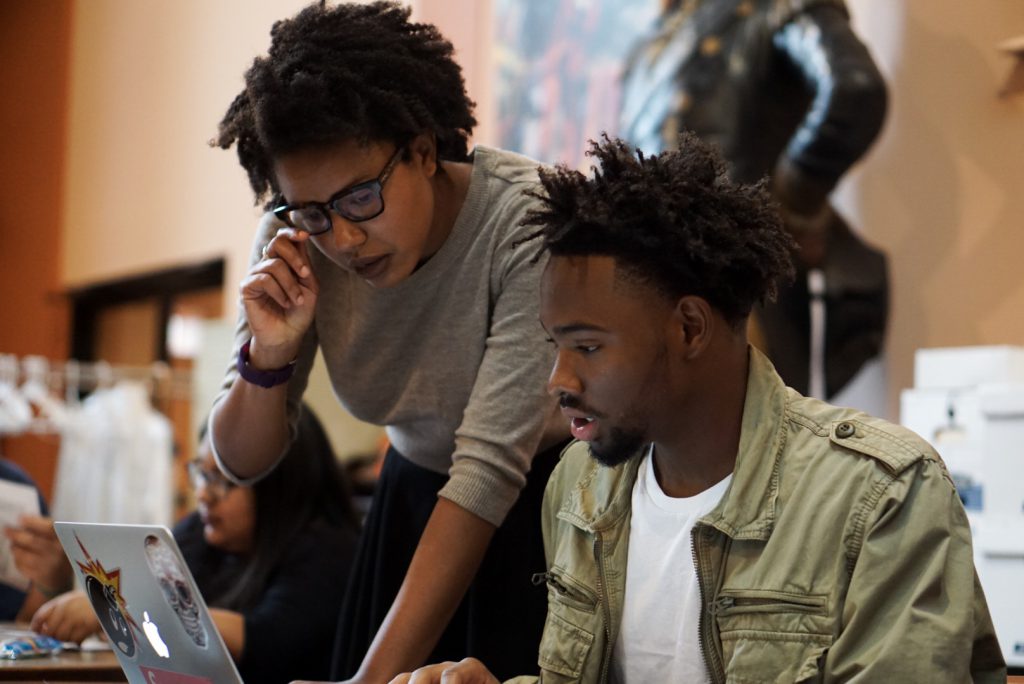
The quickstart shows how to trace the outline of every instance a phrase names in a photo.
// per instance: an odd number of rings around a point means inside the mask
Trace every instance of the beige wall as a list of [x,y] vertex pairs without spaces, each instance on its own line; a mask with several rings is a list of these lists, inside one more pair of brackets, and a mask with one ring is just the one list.
[[870,47],[890,85],[890,109],[886,125],[875,148],[840,190],[840,205],[867,238],[889,253],[893,292],[887,355],[889,374],[887,394],[890,416],[897,415],[898,390],[913,384],[913,353],[916,348],[987,344],[1024,344],[1024,279],[1019,259],[1024,250],[1024,93],[1002,100],[996,95],[1012,67],[1011,58],[996,50],[997,43],[1024,33],[1024,4],[1017,0],[901,0],[848,0],[858,30]]
[[[76,1],[74,11],[68,157],[62,281],[70,286],[226,255],[228,284],[239,282],[257,214],[243,173],[232,153],[207,147],[223,112],[241,87],[243,71],[254,56],[267,48],[271,23],[305,4],[299,0],[180,0],[173,2],[106,0]],[[235,311],[235,286],[228,287],[228,311]]]
[[[174,2],[107,0],[76,0],[73,15],[69,129],[61,278],[64,285],[73,286],[224,255],[227,260],[226,282],[236,284],[243,275],[258,211],[233,150],[227,152],[207,146],[225,109],[242,86],[242,75],[254,56],[267,51],[270,25],[307,4],[306,0],[181,0]],[[483,103],[487,95],[485,34],[478,33],[477,26],[489,26],[488,2],[477,0],[422,0],[411,4],[417,15],[443,25],[457,44],[472,95]],[[226,310],[235,315],[235,286],[228,287]],[[485,115],[477,137],[486,135]]]
[[457,59],[462,67],[468,93],[477,104],[476,115],[478,124],[474,132],[474,141],[482,144],[495,145],[496,110],[491,104],[495,94],[492,88],[492,55],[491,50],[493,34],[492,17],[493,0],[420,0],[411,3],[416,20],[436,24],[454,45]]
[[[1012,62],[994,48],[999,41],[1024,33],[1024,12],[1020,0],[849,0],[858,28],[871,47],[891,85],[892,102],[888,122],[877,145],[840,188],[839,205],[864,235],[889,253],[894,286],[887,357],[889,414],[895,415],[897,392],[912,382],[912,353],[917,347],[1024,342],[1024,282],[1016,266],[1024,247],[1024,96],[1001,100],[995,95]],[[305,4],[298,0],[183,0],[173,3],[79,0],[74,11],[71,102],[62,281],[69,286],[221,255],[227,256],[226,310],[233,316],[236,284],[243,271],[256,212],[235,155],[206,147],[252,56],[266,48],[270,23]],[[418,17],[438,23],[456,44],[482,124],[476,140],[490,143],[489,0],[418,0],[413,6]]]

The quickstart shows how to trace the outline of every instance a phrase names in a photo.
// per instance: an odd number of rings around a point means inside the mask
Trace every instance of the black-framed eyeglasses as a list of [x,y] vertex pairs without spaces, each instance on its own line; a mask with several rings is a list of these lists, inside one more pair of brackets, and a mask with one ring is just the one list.
[[198,491],[200,488],[204,488],[217,499],[225,496],[237,485],[231,481],[219,471],[206,469],[200,461],[194,460],[186,464],[190,481],[194,490]]
[[398,147],[376,179],[360,183],[340,190],[324,203],[310,202],[297,205],[286,204],[276,207],[273,211],[276,216],[289,226],[303,230],[313,237],[331,230],[332,224],[329,212],[333,211],[347,220],[353,222],[367,221],[380,215],[385,209],[382,193],[383,186],[390,176],[404,149],[404,145]]

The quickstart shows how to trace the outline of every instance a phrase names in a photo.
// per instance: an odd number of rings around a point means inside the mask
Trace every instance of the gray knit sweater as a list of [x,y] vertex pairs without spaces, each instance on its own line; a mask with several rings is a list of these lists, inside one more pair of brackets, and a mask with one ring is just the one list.
[[[321,348],[335,393],[349,412],[364,421],[385,426],[393,446],[413,463],[450,476],[440,495],[498,526],[517,497],[548,420],[558,420],[544,386],[553,362],[553,347],[547,343],[538,318],[539,281],[546,259],[537,259],[540,241],[514,246],[530,230],[517,225],[534,202],[523,190],[538,188],[536,161],[511,153],[477,145],[472,155],[473,167],[468,194],[450,234],[438,253],[408,278],[390,289],[375,289],[355,275],[340,269],[315,249],[310,250],[312,268],[320,284],[314,324],[304,340],[295,375],[289,383],[289,410],[293,425],[318,344]],[[254,243],[251,264],[280,225],[270,214],[262,222]],[[238,325],[233,354],[251,337],[243,312]],[[225,392],[237,376],[232,363],[224,384]]]

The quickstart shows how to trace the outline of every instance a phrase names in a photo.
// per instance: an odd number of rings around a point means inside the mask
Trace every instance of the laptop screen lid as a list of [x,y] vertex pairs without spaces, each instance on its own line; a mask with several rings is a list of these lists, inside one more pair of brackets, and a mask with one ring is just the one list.
[[133,684],[174,684],[241,683],[238,672],[211,618],[205,603],[170,531],[163,526],[55,522],[54,527],[73,569],[90,601],[129,682]]

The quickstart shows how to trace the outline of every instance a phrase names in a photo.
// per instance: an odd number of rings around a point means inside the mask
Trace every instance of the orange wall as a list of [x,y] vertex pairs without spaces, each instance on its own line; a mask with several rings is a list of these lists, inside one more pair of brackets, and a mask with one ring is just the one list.
[[[5,103],[0,108],[0,185],[3,189],[0,216],[0,353],[38,354],[52,358],[65,358],[68,347],[67,308],[62,300],[59,269],[61,249],[62,202],[70,35],[72,19],[70,3],[64,0],[4,0],[0,5],[0,89]],[[46,493],[50,492],[57,447],[53,440],[32,436],[1,439],[0,452],[20,464],[34,477]]]
[[243,73],[255,55],[267,50],[272,22],[306,5],[306,0],[179,0],[172,2],[137,2],[122,0],[76,0],[73,26],[66,177],[61,275],[63,284],[71,287],[217,258],[226,258],[225,311],[232,317],[253,231],[259,214],[234,151],[225,152],[208,146],[226,109],[243,85]]

